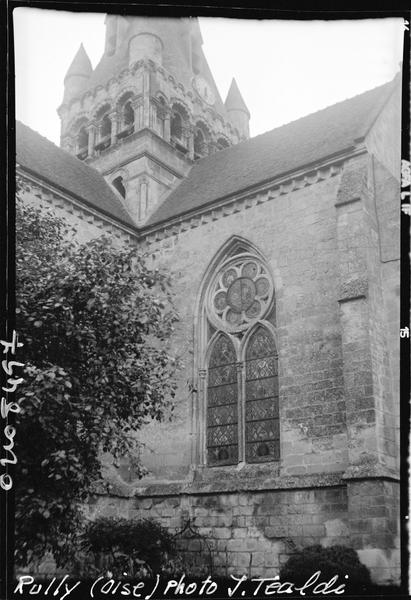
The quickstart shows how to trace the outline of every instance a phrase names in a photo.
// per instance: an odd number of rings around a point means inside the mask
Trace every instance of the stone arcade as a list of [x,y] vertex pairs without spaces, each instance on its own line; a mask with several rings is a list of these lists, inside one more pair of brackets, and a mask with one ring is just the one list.
[[181,546],[194,565],[213,566],[213,573],[272,577],[293,548],[313,544],[346,544],[354,547],[379,581],[397,581],[399,576],[399,483],[398,478],[399,346],[399,257],[400,77],[389,83],[249,140],[249,112],[234,79],[223,104],[203,53],[197,19],[158,19],[108,15],[105,52],[94,71],[82,46],[66,74],[63,103],[58,110],[61,120],[61,149],[21,124],[17,125],[17,171],[31,185],[26,200],[49,205],[76,225],[81,241],[109,232],[123,244],[134,241],[153,252],[156,262],[171,271],[181,319],[174,342],[184,357],[174,421],[149,427],[141,434],[148,447],[143,458],[151,474],[137,481],[127,465],[111,475],[110,487],[96,496],[89,514],[117,514],[155,518],[174,531],[188,525]]

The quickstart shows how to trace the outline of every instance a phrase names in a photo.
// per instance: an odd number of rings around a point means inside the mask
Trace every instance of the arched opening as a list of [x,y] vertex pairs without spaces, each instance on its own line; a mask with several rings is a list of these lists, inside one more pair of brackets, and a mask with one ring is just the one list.
[[208,149],[209,133],[205,127],[202,123],[198,122],[196,125],[194,136],[194,159],[198,159],[203,157],[208,154]]
[[126,190],[123,183],[123,180],[122,176],[117,176],[112,182],[113,187],[120,193],[123,198],[127,197],[126,196]]
[[172,108],[170,123],[170,129],[171,143],[179,150],[184,153],[188,153],[188,142],[186,130],[189,122],[189,115],[181,105],[175,104]]
[[111,145],[111,139],[112,123],[108,113],[111,107],[107,104],[101,107],[96,116],[97,121],[99,121],[98,132],[98,142],[94,148],[99,151],[103,150],[107,148]]
[[79,131],[77,137],[77,156],[80,160],[84,160],[88,155],[88,145],[89,135],[85,126],[82,126]]
[[238,399],[236,357],[234,346],[228,336],[221,334],[217,338],[213,345],[208,362],[207,413],[207,461],[209,465],[221,465],[236,464],[238,460]]
[[133,108],[131,98],[125,101],[122,107],[120,107],[121,120],[120,129],[119,133],[117,134],[117,138],[120,139],[124,138],[132,134],[134,131],[135,113]]
[[127,101],[124,107],[123,116],[123,122],[125,127],[127,127],[134,124],[134,111],[132,107],[131,101]]
[[108,138],[111,136],[111,132],[112,126],[111,120],[107,114],[103,117],[101,124],[100,134],[101,140],[105,140],[103,139]]
[[194,158],[197,159],[201,158],[205,153],[205,144],[204,135],[201,129],[197,129],[194,136]]
[[174,111],[171,116],[170,129],[171,137],[174,138],[179,141],[182,141],[183,129],[182,117],[179,113]]

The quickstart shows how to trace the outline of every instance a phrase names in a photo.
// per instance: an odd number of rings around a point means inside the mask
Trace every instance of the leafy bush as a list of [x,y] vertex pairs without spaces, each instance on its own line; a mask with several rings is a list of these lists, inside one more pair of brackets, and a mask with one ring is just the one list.
[[137,520],[129,520],[124,518],[106,517],[101,517],[92,522],[87,526],[83,539],[83,546],[86,556],[82,558],[83,564],[88,564],[88,571],[110,571],[114,577],[126,576],[131,577],[150,575],[162,572],[175,552],[173,537],[168,531],[155,521],[147,519]]
[[[319,545],[315,545],[305,548],[292,555],[280,570],[280,581],[288,580],[297,586],[301,586],[317,571],[321,570],[321,581],[328,581],[337,574],[339,577],[338,581],[346,584],[348,588],[360,589],[369,586],[371,582],[368,568],[361,563],[355,550],[341,545],[337,545],[328,547],[323,547]],[[345,579],[345,575],[348,575],[348,579]]]
[[[83,518],[82,509],[95,482],[102,479],[101,453],[108,453],[117,464],[124,455],[133,458],[136,476],[144,475],[145,470],[139,459],[140,445],[135,432],[153,420],[162,421],[172,417],[178,362],[172,352],[171,340],[176,317],[168,274],[150,267],[150,260],[131,245],[118,248],[112,240],[102,237],[82,245],[74,240],[68,224],[49,211],[38,209],[18,198],[16,205],[16,329],[23,344],[18,360],[24,363],[24,381],[19,390],[19,400],[22,410],[17,416],[16,454],[19,458],[15,474],[16,520],[16,562],[22,566],[41,560],[45,552],[51,551],[59,567],[71,561],[77,551],[76,542]],[[27,190],[19,183],[19,196]]]

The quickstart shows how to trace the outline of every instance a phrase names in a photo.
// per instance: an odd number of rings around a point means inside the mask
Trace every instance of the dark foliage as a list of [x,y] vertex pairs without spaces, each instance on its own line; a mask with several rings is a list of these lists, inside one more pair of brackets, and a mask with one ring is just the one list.
[[[19,352],[19,360],[24,363],[24,382],[19,388],[19,402],[22,410],[17,416],[16,452],[18,459],[16,478],[16,538],[17,562],[22,565],[41,557],[46,550],[51,550],[58,564],[62,565],[75,554],[75,541],[82,522],[81,505],[86,501],[92,485],[101,478],[101,453],[109,453],[115,462],[124,455],[139,457],[139,445],[135,432],[152,419],[160,421],[171,416],[177,363],[170,353],[170,341],[176,316],[173,306],[168,276],[149,267],[146,259],[130,246],[119,249],[108,239],[103,237],[82,245],[74,242],[74,234],[64,221],[17,200],[17,331],[24,346]],[[137,475],[145,472],[137,458]]]
[[174,546],[173,539],[166,529],[154,521],[149,519],[137,520],[130,520],[122,518],[103,518],[95,520],[87,526],[83,539],[83,550],[85,554],[82,565],[86,564],[98,571],[110,571],[114,577],[135,577],[139,574],[158,574],[174,554]]
[[[305,548],[292,555],[280,570],[280,581],[289,581],[293,583],[297,586],[301,586],[317,571],[321,570],[321,581],[328,581],[337,574],[339,577],[338,582],[347,584],[347,588],[360,590],[369,586],[371,582],[368,568],[361,563],[355,550],[346,546],[338,545],[327,547],[323,547],[320,545],[314,545]],[[348,574],[348,579],[344,577]]]

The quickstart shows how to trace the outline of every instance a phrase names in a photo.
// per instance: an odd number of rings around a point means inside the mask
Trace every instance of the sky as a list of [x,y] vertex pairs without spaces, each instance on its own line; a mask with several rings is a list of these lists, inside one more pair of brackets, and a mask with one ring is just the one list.
[[[250,133],[254,136],[294,120],[391,80],[399,70],[399,64],[402,59],[403,20],[398,18],[326,21],[245,20],[207,17],[200,19],[204,51],[223,101],[234,76],[251,114]],[[16,117],[55,143],[59,143],[59,119],[56,111],[62,100],[64,76],[79,46],[83,43],[94,68],[103,54],[105,29],[103,13],[76,13],[43,9],[20,7],[14,10],[16,94]]]

